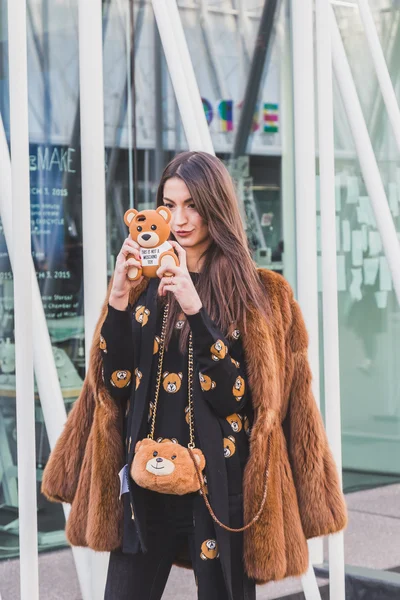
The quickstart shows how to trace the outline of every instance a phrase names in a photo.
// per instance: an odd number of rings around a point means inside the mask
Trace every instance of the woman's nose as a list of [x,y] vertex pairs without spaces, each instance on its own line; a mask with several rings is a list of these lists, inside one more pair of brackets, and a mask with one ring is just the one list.
[[184,211],[177,208],[175,212],[174,217],[175,225],[183,225],[187,220]]
[[156,457],[156,462],[162,462],[163,460],[163,458],[159,457],[157,459]]

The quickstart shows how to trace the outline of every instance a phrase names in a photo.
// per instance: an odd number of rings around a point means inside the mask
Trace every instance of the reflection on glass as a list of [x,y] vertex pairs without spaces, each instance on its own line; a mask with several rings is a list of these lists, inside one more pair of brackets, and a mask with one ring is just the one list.
[[[380,235],[363,178],[338,90],[335,90],[336,200],[336,220],[338,255],[339,320],[342,411],[343,464],[345,469],[366,473],[363,486],[376,481],[380,473],[400,477],[398,457],[400,452],[400,387],[398,373],[400,350],[400,313]],[[356,85],[396,230],[400,233],[400,162],[370,56],[358,11],[336,6],[335,11]],[[393,82],[398,82],[397,58],[400,40],[400,29],[395,8],[388,3],[377,0],[372,3],[377,26]],[[349,474],[348,479],[349,486],[354,487],[361,477]]]
[[[31,209],[32,254],[53,350],[54,359],[66,407],[70,409],[80,392],[84,375],[84,344],[80,168],[78,57],[77,34],[77,3],[64,0],[54,3],[32,0],[27,4],[29,96],[29,150]],[[0,557],[18,556],[18,510],[15,394],[14,329],[12,273],[3,232],[0,231],[0,466]],[[65,544],[63,512],[61,506],[50,504],[38,493],[38,536],[40,549]],[[6,19],[1,19],[1,41],[0,102],[2,122],[9,142],[7,27]],[[39,491],[42,472],[50,450],[37,390],[35,399],[37,484]],[[6,2],[2,0],[0,6],[2,17],[6,15]]]

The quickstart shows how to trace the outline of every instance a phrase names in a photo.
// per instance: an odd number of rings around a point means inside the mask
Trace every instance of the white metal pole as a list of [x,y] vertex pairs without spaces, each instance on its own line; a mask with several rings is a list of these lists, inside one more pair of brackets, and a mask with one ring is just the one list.
[[[82,208],[84,292],[86,367],[88,369],[89,353],[96,324],[107,289],[107,272],[105,170],[104,126],[103,57],[102,28],[102,3],[98,0],[79,0],[79,51],[81,138],[82,176]],[[103,598],[109,555],[89,552],[91,583],[91,599]]]
[[[33,263],[31,258],[30,263],[32,287],[32,304],[34,317],[33,324],[33,345],[34,367],[43,415],[50,446],[52,449],[62,431],[66,418],[66,412],[53,355],[50,337],[48,331],[40,293]],[[12,191],[10,158],[2,120],[0,115],[0,213],[11,265],[13,264],[12,239]],[[90,581],[88,577],[87,558],[88,550],[83,548],[72,548],[78,576],[84,600],[91,600],[88,592]],[[70,509],[69,505],[63,504],[65,517],[67,520]]]
[[379,170],[363,115],[362,110],[337,24],[334,12],[331,6],[331,28],[333,65],[352,133],[362,173],[375,217],[378,229],[380,233],[385,254],[387,258],[397,298],[400,304],[400,245],[389,207]]
[[[317,261],[316,224],[316,182],[315,159],[315,132],[313,42],[313,0],[292,0],[291,8],[294,108],[294,137],[296,213],[297,281],[297,295],[310,337],[309,357],[313,378],[313,391],[318,407],[320,402],[319,367],[319,339]],[[309,546],[311,550],[310,563],[323,562],[323,551],[322,538],[312,542]]]
[[170,6],[163,0],[152,0],[155,17],[159,31],[168,67],[176,97],[188,145],[191,150],[204,150],[209,152],[213,149],[209,145],[205,146],[204,141],[198,123],[198,119],[184,70],[184,67],[176,37],[169,13]]
[[[335,459],[340,479],[342,479],[340,380],[337,281],[335,181],[332,63],[330,24],[330,0],[316,0],[316,46],[317,68],[318,118],[320,181],[321,242],[322,260],[322,278],[324,365],[325,416],[328,439]],[[329,538],[329,592],[331,600],[345,600],[344,545],[343,532]]]
[[377,77],[388,114],[399,151],[400,151],[400,110],[383,51],[376,29],[372,14],[367,0],[358,0],[359,7],[361,18],[363,23],[366,36],[372,57]]
[[[195,115],[197,126],[199,130],[203,145],[202,150],[211,154],[215,154],[209,128],[204,111],[200,93],[195,74],[187,43],[182,24],[181,19],[176,0],[164,0],[175,37],[182,63],[183,69],[191,99],[192,104]],[[160,0],[153,0],[153,6],[155,2],[160,2]]]
[[37,519],[36,475],[35,418],[33,365],[33,325],[31,268],[30,192],[27,55],[26,4],[24,0],[8,2],[8,32],[10,87],[10,110],[12,198],[13,265],[16,386],[19,527],[20,563],[20,595],[22,600],[39,600]]
[[102,5],[99,0],[79,0],[79,49],[81,148],[82,164],[82,205],[83,239],[84,289],[85,328],[86,366],[88,367],[89,353],[96,324],[107,289],[106,211],[105,190],[105,169],[103,83]]
[[[311,560],[307,571],[301,578],[302,585],[304,593],[306,600],[321,600],[321,597],[319,588],[312,565]],[[310,540],[308,543],[310,547]]]
[[[281,162],[282,168],[281,180],[282,200],[283,238],[284,242],[283,263],[283,274],[297,295],[296,266],[296,229],[295,208],[294,155],[293,132],[294,128],[293,117],[293,89],[291,43],[290,37],[287,32],[283,35],[280,66],[281,72],[281,108],[282,118],[281,127],[282,149],[282,158]],[[285,15],[285,24],[290,28],[290,14]]]
[[[133,133],[132,88],[132,63],[131,56],[134,61],[135,43],[135,37],[134,32],[131,37],[130,24],[130,4],[128,0],[126,2],[125,12],[119,1],[118,3],[121,15],[125,15],[125,22],[126,34],[125,38],[126,42],[126,56],[127,88],[127,119],[128,141],[128,153],[129,183],[129,208],[134,208],[134,202],[138,203],[138,199],[134,197],[134,176],[133,169],[134,161],[132,131]],[[131,50],[131,39],[133,46]],[[135,10],[134,5],[132,10]]]

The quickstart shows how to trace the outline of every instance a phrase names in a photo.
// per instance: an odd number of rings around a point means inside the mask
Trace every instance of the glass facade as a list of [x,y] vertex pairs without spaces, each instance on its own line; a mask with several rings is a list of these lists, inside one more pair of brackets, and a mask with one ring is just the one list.
[[[356,156],[345,109],[341,102],[339,90],[335,88],[334,103],[336,160],[335,166],[338,255],[339,310],[343,461],[344,469],[381,474],[383,482],[399,476],[400,432],[400,382],[397,371],[400,355],[400,311],[382,244],[359,162]],[[399,156],[373,65],[358,9],[338,7],[334,9],[356,86],[396,230],[400,235],[400,165]],[[399,81],[400,31],[398,3],[386,1],[370,2],[377,29],[398,99],[400,95]]]
[[[209,2],[177,3],[216,154],[226,162],[234,178],[250,245],[257,264],[283,273],[295,287],[295,210],[289,1],[281,2],[272,27],[264,23],[270,42],[265,56],[258,55],[259,68],[254,68],[253,52],[263,12],[258,0],[246,0],[244,11],[233,9],[231,2],[214,0]],[[83,282],[78,29],[78,0],[28,0],[28,45],[32,251],[65,404],[68,411],[79,394],[85,372]],[[348,489],[399,477],[400,425],[400,386],[396,371],[400,351],[399,340],[400,316],[387,264],[338,91],[335,87],[336,205],[338,252],[339,313],[344,479]],[[131,206],[141,209],[154,206],[160,172],[175,153],[188,147],[150,1],[109,0],[103,2],[104,110],[107,216],[108,276],[127,232],[122,215]],[[0,559],[18,555],[18,516],[12,275],[4,235],[0,233]],[[357,12],[352,7],[335,8],[395,222],[399,232],[400,166]],[[399,18],[393,19],[392,2],[375,1],[371,3],[393,78],[399,93]],[[39,549],[55,548],[65,544],[62,506],[49,504],[38,492]],[[9,143],[7,1],[0,0],[0,120]],[[38,396],[36,400],[37,468],[38,488],[50,449]],[[251,95],[246,94],[249,74],[253,74]],[[241,129],[250,110],[250,128]]]
[[[83,296],[82,235],[79,131],[79,82],[78,57],[77,2],[44,2],[33,0],[27,3],[27,26],[30,162],[32,254],[52,345],[54,359],[67,412],[80,393],[85,371]],[[1,313],[0,338],[0,557],[18,556],[18,516],[15,383],[13,293],[12,273],[3,231],[0,233],[0,309]],[[38,536],[40,549],[65,544],[63,511],[61,506],[50,505],[39,492],[42,472],[50,451],[40,400],[36,389],[35,400],[37,484],[38,494]],[[0,93],[1,125],[10,141],[8,88],[7,1],[0,3],[1,68]]]

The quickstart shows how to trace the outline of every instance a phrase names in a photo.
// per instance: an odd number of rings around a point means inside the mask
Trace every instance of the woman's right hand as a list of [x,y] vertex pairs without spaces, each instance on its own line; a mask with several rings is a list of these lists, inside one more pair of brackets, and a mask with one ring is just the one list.
[[[139,253],[140,246],[128,236],[124,242],[116,260],[113,283],[109,299],[109,304],[114,308],[118,310],[125,310],[128,304],[130,291],[136,287],[141,283],[143,276],[134,281],[129,280],[127,276],[128,268],[133,267],[141,267],[140,251]],[[127,255],[131,255],[129,259]]]

